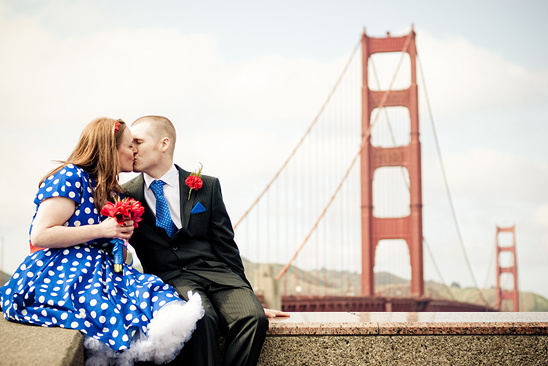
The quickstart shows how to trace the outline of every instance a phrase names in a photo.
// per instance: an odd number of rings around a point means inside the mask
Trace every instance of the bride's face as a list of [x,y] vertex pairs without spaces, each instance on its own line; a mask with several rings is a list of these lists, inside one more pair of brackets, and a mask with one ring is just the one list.
[[133,138],[131,132],[129,128],[125,128],[123,133],[122,138],[118,147],[118,156],[119,162],[120,172],[131,172],[133,169],[133,165],[134,155],[135,151],[133,143]]

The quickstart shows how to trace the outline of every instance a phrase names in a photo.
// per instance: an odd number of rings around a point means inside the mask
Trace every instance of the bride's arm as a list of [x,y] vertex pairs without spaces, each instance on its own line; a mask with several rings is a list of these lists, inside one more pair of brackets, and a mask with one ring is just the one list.
[[133,231],[133,222],[127,222],[127,226],[122,226],[117,224],[116,220],[109,218],[98,224],[84,225],[77,227],[71,227],[63,226],[66,221],[72,216],[75,210],[75,202],[69,198],[61,197],[54,197],[46,199],[40,203],[37,213],[33,222],[33,226],[30,236],[32,245],[41,248],[63,248],[72,246],[96,239],[101,238],[116,238],[129,239]]

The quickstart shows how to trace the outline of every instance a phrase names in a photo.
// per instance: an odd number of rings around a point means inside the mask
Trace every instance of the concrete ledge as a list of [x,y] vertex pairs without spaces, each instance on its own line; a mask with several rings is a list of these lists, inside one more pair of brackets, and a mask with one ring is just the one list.
[[13,365],[32,366],[37,365],[60,366],[84,366],[84,357],[83,336],[79,331],[60,328],[50,328],[38,326],[27,325],[6,321],[4,315],[1,311],[0,314],[0,344],[1,350],[0,365]]
[[350,366],[373,365],[517,365],[548,365],[548,336],[519,336],[505,335],[491,336],[487,335],[469,336],[447,335],[377,335],[373,336],[283,336],[267,337],[258,365],[262,366],[271,365],[290,366],[309,365],[331,365]]
[[[259,366],[283,365],[390,365],[400,364],[411,365],[464,365],[477,364],[548,365],[548,313],[390,313],[310,312],[306,313],[291,313],[291,317],[271,319],[269,329],[259,362]],[[0,312],[0,342],[2,349],[1,365],[37,365],[82,366],[84,361],[83,336],[77,331],[58,328],[49,328],[19,324],[6,321]]]
[[271,327],[261,354],[259,366],[274,365],[385,365],[470,365],[475,364],[548,365],[548,313],[292,313],[290,318],[271,319]]
[[544,312],[515,313],[507,312],[483,312],[479,313],[465,312],[440,312],[410,313],[400,312],[394,313],[382,312],[301,312],[299,313],[290,313],[291,317],[283,317],[270,319],[270,328],[267,335],[412,335],[426,334],[453,335],[548,335],[548,313]]

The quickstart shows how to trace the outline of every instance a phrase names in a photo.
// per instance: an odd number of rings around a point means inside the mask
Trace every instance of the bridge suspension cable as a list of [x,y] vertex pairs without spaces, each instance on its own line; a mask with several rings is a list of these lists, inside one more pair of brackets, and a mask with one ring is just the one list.
[[[323,292],[323,296],[347,285],[346,293],[350,295],[355,287],[350,276],[344,279],[341,268],[351,276],[347,268],[357,269],[356,246],[360,239],[356,233],[360,229],[359,214],[359,193],[356,186],[356,172],[354,168],[368,138],[375,144],[388,136],[379,134],[379,129],[387,130],[378,120],[382,118],[386,119],[393,146],[402,135],[395,136],[386,105],[390,92],[396,90],[394,84],[404,57],[403,51],[389,87],[383,94],[379,105],[374,112],[373,121],[362,135],[357,131],[360,106],[357,90],[360,85],[355,77],[360,72],[353,60],[361,43],[358,41],[330,93],[304,134],[267,185],[234,225],[234,230],[239,229],[237,235],[246,235],[248,247],[242,251],[243,255],[254,259],[257,264],[270,264],[271,275],[279,271],[277,279],[285,278],[280,283],[286,295],[288,285],[293,293],[305,293],[309,290]],[[422,65],[418,59],[438,157],[440,162],[445,189],[451,206],[451,212],[470,274],[477,288],[477,284],[466,253],[448,185],[424,79]],[[456,298],[443,279],[425,234],[423,240],[438,277],[452,299]],[[384,195],[374,206],[378,208],[386,203],[386,196],[392,204],[405,204],[405,198]],[[262,283],[255,278],[266,276],[254,265],[250,271],[261,288]],[[402,176],[409,192],[409,178],[401,167]],[[327,265],[340,267],[338,272],[328,272]],[[410,40],[408,36],[402,51],[408,49]],[[315,273],[304,271],[305,265],[313,269]],[[376,271],[387,264],[379,261]],[[296,251],[293,244],[302,240]],[[400,257],[389,254],[388,260]],[[387,140],[379,145],[391,146]],[[351,140],[339,138],[353,135]],[[397,265],[405,267],[405,259]],[[329,254],[320,248],[332,250]],[[313,241],[315,246],[305,244]],[[283,277],[288,270],[290,275]],[[331,274],[338,276],[330,279]],[[310,264],[315,260],[315,267]],[[337,280],[342,282],[335,286]],[[437,238],[432,242],[439,243]],[[376,77],[376,69],[372,61]],[[354,155],[357,146],[358,152]]]
[[333,95],[337,89],[351,62],[361,43],[359,41],[354,48],[354,49],[342,72],[323,105],[312,122],[309,126],[305,133],[299,141],[288,157],[270,181],[259,195],[238,221],[233,225],[234,231],[245,218],[246,218],[251,211],[270,188],[275,181],[277,180],[281,173],[287,166],[289,162],[295,155],[301,146],[316,124]]
[[[374,119],[364,134],[359,150],[352,160],[342,179],[324,208],[321,213],[301,244],[287,263],[282,269],[275,279],[279,280],[284,275],[289,267],[295,259],[317,227],[337,195],[348,176],[355,163],[360,156],[362,151],[366,145],[367,140],[370,138],[372,129],[376,123],[380,114],[381,113],[376,113]],[[402,51],[402,55],[399,62],[389,87],[384,94],[379,105],[378,110],[380,110],[384,107],[396,78],[404,58],[404,52],[406,52],[411,40],[411,33],[407,39]]]
[[[442,275],[428,242],[426,238],[426,234],[423,233],[423,244],[426,248],[435,270],[442,284],[448,293],[452,300],[456,300],[456,299],[451,289],[447,284]],[[392,141],[393,146],[396,146],[396,140],[393,128],[390,119],[386,110],[385,111],[385,117],[389,131],[390,137]],[[400,171],[402,175],[402,178],[408,190],[410,187],[410,183],[408,177],[405,173],[405,168],[400,166]],[[373,59],[371,61],[373,68],[374,74],[378,89],[380,89],[380,80]],[[424,84],[424,78],[423,81]]]
[[441,153],[441,151],[434,122],[433,116],[429,99],[423,72],[421,59],[417,50],[417,58],[422,79],[431,126],[433,132],[434,140],[444,184],[452,216],[457,233],[460,246],[469,272],[473,282],[482,300],[487,306],[489,305],[479,287],[474,274],[465,248],[461,230],[457,217],[455,208],[453,202],[452,196],[450,191],[447,177]]

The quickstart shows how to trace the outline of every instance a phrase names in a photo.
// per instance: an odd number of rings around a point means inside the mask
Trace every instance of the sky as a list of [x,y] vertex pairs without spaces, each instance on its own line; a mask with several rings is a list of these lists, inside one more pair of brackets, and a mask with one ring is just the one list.
[[[546,17],[548,5],[545,1],[336,1],[182,1],[0,0],[0,171],[0,238],[2,245],[0,268],[11,274],[28,252],[28,230],[34,210],[33,200],[39,179],[71,152],[84,126],[97,116],[109,116],[130,122],[145,114],[165,114],[177,125],[179,141],[175,160],[187,170],[194,170],[201,161],[209,174],[221,178],[225,200],[233,221],[242,215],[283,162],[322,105],[364,29],[369,36],[383,37],[388,30],[394,36],[408,34],[412,26],[417,34],[417,47],[424,71],[432,111],[464,243],[480,285],[489,270],[487,262],[492,251],[496,225],[516,225],[519,290],[532,291],[548,297],[548,193],[545,186],[548,181],[548,60]],[[445,275],[448,282],[459,281],[459,269]]]

